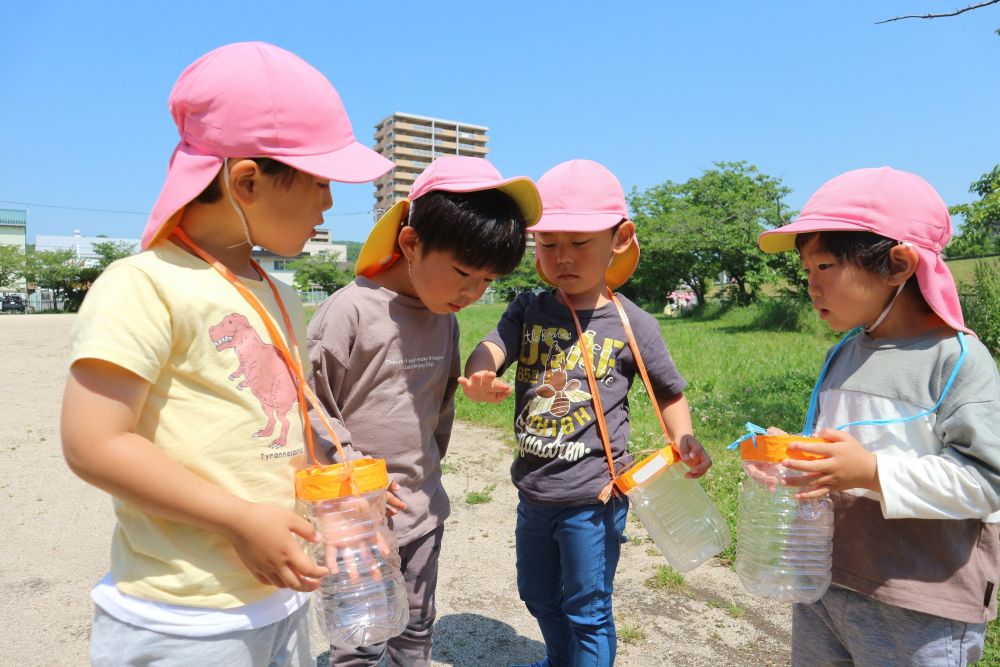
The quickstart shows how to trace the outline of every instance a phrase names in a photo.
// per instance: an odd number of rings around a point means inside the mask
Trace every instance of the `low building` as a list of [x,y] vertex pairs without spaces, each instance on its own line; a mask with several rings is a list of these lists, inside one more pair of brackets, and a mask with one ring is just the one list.
[[[289,267],[297,258],[314,255],[329,255],[346,269],[347,255],[347,246],[342,244],[333,244],[330,240],[330,233],[328,229],[317,229],[317,235],[307,242],[302,252],[296,257],[284,257],[256,247],[253,252],[254,259],[273,277],[288,285],[293,287],[294,271]],[[140,250],[140,239],[83,236],[79,230],[74,230],[74,236],[40,235],[36,236],[35,248],[40,251],[72,250],[76,258],[86,263],[96,264],[100,256],[93,249],[94,243],[111,242],[131,246],[136,253]]]
[[[28,213],[26,209],[18,209],[0,208],[0,245],[16,247],[23,254],[26,248],[26,229]],[[25,289],[24,279],[19,279],[12,284],[8,285],[0,285],[0,293],[11,292],[23,293]]]
[[135,238],[112,238],[101,236],[91,237],[82,235],[80,230],[74,230],[73,236],[44,235],[36,235],[35,249],[39,251],[49,251],[72,250],[76,259],[87,265],[96,265],[101,257],[93,249],[94,244],[111,242],[126,247],[130,246],[135,254],[140,248],[140,240]]

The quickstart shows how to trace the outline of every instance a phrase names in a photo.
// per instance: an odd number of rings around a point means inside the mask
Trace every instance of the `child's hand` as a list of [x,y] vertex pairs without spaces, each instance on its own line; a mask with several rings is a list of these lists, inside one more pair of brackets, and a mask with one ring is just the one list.
[[697,438],[690,434],[683,435],[677,444],[677,448],[683,462],[688,465],[689,470],[684,477],[693,479],[703,476],[712,465],[712,461],[710,456]]
[[[381,501],[360,496],[338,499],[335,510],[327,512],[318,512],[317,520],[319,524],[325,564],[334,575],[343,572],[352,580],[357,580],[363,572],[378,579],[382,575],[376,565],[377,559],[399,562],[398,550],[391,550],[384,529],[385,519],[380,516],[383,510]],[[388,516],[388,504],[384,510]]]
[[386,516],[391,517],[397,514],[398,512],[407,508],[407,504],[398,498],[394,493],[398,492],[399,486],[398,482],[392,481],[387,489],[386,500]]
[[295,539],[294,534],[312,542],[320,542],[320,537],[310,522],[292,512],[262,503],[248,503],[246,510],[225,534],[232,544],[243,563],[261,583],[304,592],[316,590],[319,586],[321,578],[329,573],[327,568],[319,566],[305,553]]
[[466,397],[473,401],[497,403],[509,397],[512,392],[511,386],[503,380],[497,377],[496,372],[485,370],[473,373],[469,378],[459,377],[458,381]]
[[786,468],[810,473],[810,488],[797,494],[795,498],[802,499],[818,498],[831,492],[859,488],[880,492],[876,456],[867,450],[854,438],[845,432],[832,429],[823,429],[815,435],[829,441],[825,443],[790,443],[789,449],[819,454],[828,457],[824,459],[806,461],[786,459],[783,464]]

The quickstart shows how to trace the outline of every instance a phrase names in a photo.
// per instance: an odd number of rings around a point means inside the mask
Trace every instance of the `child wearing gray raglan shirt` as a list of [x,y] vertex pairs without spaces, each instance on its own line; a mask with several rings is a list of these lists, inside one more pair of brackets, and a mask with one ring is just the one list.
[[803,433],[817,435],[826,442],[796,443],[789,447],[821,456],[814,460],[784,460],[784,466],[807,474],[797,497],[805,499],[831,494],[835,515],[831,586],[817,602],[793,605],[792,664],[797,667],[840,664],[930,666],[971,664],[982,658],[987,622],[996,617],[1000,554],[1000,375],[988,349],[966,325],[955,284],[941,253],[952,233],[948,208],[929,183],[917,175],[885,167],[854,170],[831,179],[809,198],[796,222],[763,233],[757,241],[763,251],[797,250],[808,281],[808,295],[820,316],[833,330],[847,333],[827,355],[810,398]]

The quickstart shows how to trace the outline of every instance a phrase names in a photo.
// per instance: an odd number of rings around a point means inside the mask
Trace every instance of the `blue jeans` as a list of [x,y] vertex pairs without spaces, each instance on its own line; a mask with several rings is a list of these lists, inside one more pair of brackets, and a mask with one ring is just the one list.
[[614,496],[608,503],[573,507],[548,507],[531,503],[522,496],[519,503],[516,530],[517,580],[520,597],[538,622],[546,645],[548,660],[552,667],[607,667],[613,664],[617,645],[612,604],[613,579],[619,558],[628,509],[628,499]]

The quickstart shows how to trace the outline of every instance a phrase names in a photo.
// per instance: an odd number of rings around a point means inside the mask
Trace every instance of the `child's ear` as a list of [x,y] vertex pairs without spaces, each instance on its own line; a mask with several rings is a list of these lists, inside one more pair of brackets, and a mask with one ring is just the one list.
[[250,204],[256,199],[257,183],[261,173],[259,167],[255,161],[247,159],[242,159],[236,161],[230,160],[229,169],[229,188],[234,198],[241,204]]
[[420,238],[416,231],[410,225],[404,225],[400,230],[397,241],[401,251],[407,260],[411,262],[414,257],[417,249],[420,243]]
[[919,256],[916,251],[911,245],[905,243],[901,243],[890,249],[890,272],[887,281],[890,285],[897,286],[904,283],[914,274],[919,263]]
[[631,244],[635,234],[635,226],[633,222],[629,220],[625,220],[618,228],[615,234],[613,253],[620,254],[626,251]]

